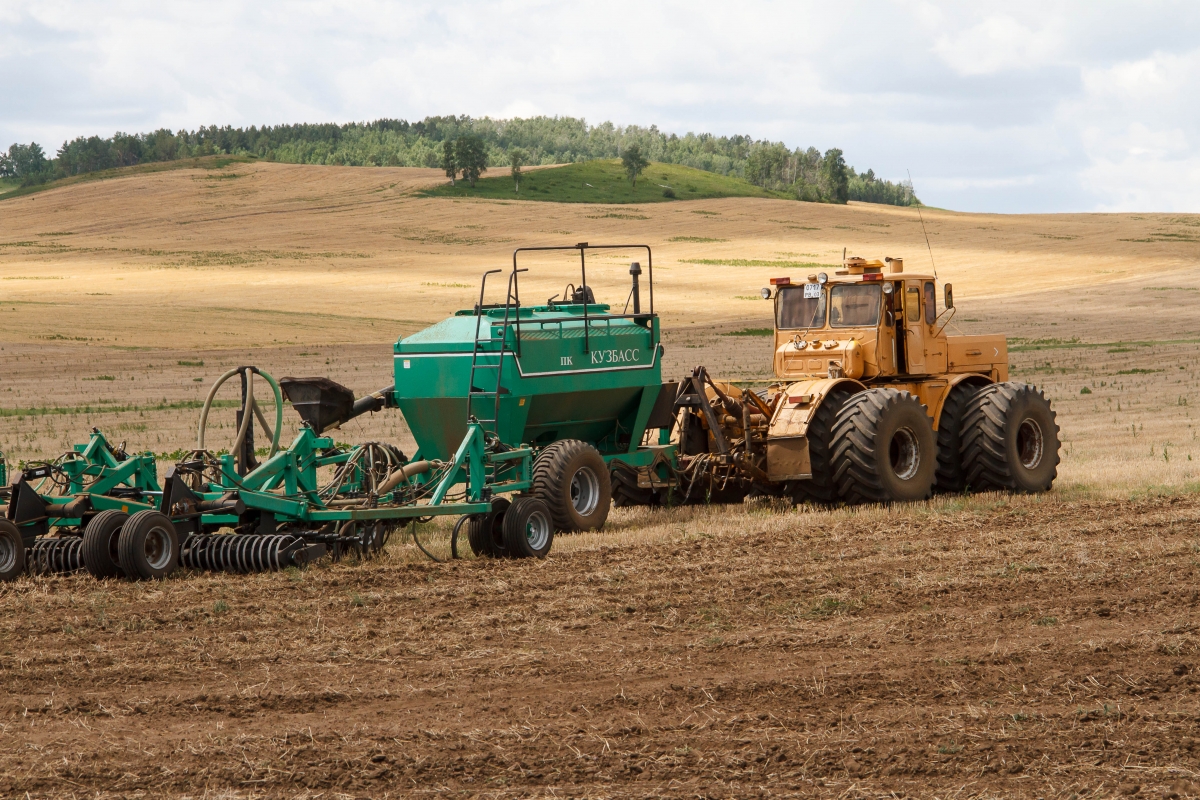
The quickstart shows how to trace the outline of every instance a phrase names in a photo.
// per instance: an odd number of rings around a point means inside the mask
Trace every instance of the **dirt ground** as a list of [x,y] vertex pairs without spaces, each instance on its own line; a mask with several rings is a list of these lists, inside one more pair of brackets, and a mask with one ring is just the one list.
[[382,797],[402,795],[612,797],[747,797],[784,795],[970,797],[1194,796],[1200,792],[1200,664],[1196,624],[1200,501],[1193,497],[1132,502],[983,496],[899,509],[821,512],[713,508],[619,514],[610,536],[565,543],[545,562],[417,562],[399,541],[381,561],[251,577],[192,575],[157,584],[98,583],[86,576],[27,580],[0,588],[2,712],[0,790],[5,796]]

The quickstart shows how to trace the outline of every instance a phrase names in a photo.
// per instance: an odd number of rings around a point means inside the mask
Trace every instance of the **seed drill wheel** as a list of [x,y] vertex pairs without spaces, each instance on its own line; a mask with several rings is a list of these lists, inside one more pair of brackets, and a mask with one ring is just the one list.
[[952,389],[943,404],[937,432],[937,468],[935,474],[935,491],[942,493],[961,493],[967,488],[962,458],[962,440],[963,424],[968,402],[981,387],[977,385],[960,383]]
[[87,523],[84,534],[82,548],[83,565],[92,576],[100,579],[118,577],[124,574],[119,561],[118,541],[120,532],[130,516],[118,510],[106,510],[98,513]]
[[834,478],[841,498],[850,503],[880,503],[921,500],[930,496],[936,464],[936,448],[933,430],[924,405],[910,393],[890,388],[874,388],[852,395],[838,414],[833,427],[833,454]]
[[972,397],[967,406],[963,424],[962,453],[966,482],[971,489],[977,491],[1002,490],[1033,493],[1048,491],[1056,478],[1060,444],[1055,413],[1041,390],[1026,384],[1011,382],[986,386]]
[[478,556],[503,557],[506,553],[503,535],[503,520],[510,507],[510,501],[502,496],[492,500],[491,511],[471,516],[468,522],[468,541],[474,554]]
[[536,497],[517,497],[504,516],[502,525],[504,541],[509,556],[515,558],[545,558],[553,545],[554,527],[550,510],[546,503]]
[[122,528],[118,540],[118,551],[121,568],[130,579],[162,579],[175,570],[180,561],[180,542],[174,526],[168,517],[156,511],[145,510],[132,515]]
[[577,440],[562,440],[545,447],[533,464],[531,494],[546,503],[555,529],[566,533],[601,529],[607,518],[612,500],[612,489],[609,471],[598,451],[587,443]]
[[8,520],[0,518],[0,581],[6,582],[15,580],[25,569],[26,563],[26,550],[21,533],[15,524]]

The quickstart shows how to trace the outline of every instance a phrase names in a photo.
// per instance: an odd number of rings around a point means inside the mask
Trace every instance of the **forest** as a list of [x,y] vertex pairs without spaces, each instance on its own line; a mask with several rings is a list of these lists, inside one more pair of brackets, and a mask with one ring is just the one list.
[[488,167],[508,167],[512,151],[520,150],[526,164],[560,164],[618,157],[634,144],[649,161],[683,165],[710,172],[742,178],[764,188],[788,192],[803,201],[842,203],[852,200],[899,205],[918,204],[910,184],[879,179],[871,168],[862,173],[847,164],[841,149],[789,148],[785,143],[756,140],[747,135],[717,136],[707,133],[679,135],[660,131],[657,126],[618,126],[608,122],[590,126],[585,120],[571,117],[538,117],[506,120],[443,115],[414,122],[390,119],[359,123],[300,124],[241,128],[210,126],[193,131],[161,129],[149,133],[80,137],[64,142],[52,157],[38,143],[14,144],[0,156],[0,177],[28,186],[80,174],[150,162],[163,162],[216,154],[243,155],[281,162],[322,165],[442,167],[444,143],[469,135],[483,141]]

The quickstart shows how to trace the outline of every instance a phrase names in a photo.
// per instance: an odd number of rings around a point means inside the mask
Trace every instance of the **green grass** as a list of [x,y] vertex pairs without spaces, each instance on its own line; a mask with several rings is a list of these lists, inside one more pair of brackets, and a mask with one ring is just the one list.
[[180,169],[222,169],[230,164],[251,162],[257,159],[252,156],[240,156],[214,155],[163,162],[154,162],[81,174],[34,186],[22,187],[11,181],[0,181],[0,201],[12,198],[79,183]]
[[706,199],[728,197],[757,197],[793,199],[789,194],[765,190],[739,178],[728,177],[674,164],[652,163],[639,178],[635,189],[626,176],[618,159],[588,161],[528,172],[522,175],[520,193],[514,193],[514,183],[505,167],[495,167],[492,171],[498,174],[480,179],[473,188],[461,180],[454,187],[448,183],[420,193],[432,197],[473,197],[494,199],[617,204],[661,202],[672,202],[672,198],[664,196],[665,187],[673,189],[676,200]]

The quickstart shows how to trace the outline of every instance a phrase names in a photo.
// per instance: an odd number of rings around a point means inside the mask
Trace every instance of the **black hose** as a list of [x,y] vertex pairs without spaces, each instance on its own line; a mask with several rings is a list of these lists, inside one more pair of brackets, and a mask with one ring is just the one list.
[[418,525],[415,520],[412,529],[412,536],[414,541],[420,550],[429,558],[435,562],[440,563],[445,563],[445,560],[437,557],[430,553],[422,544],[419,539],[417,533]]
[[452,559],[456,559],[460,558],[457,547],[459,532],[463,524],[468,521],[469,517],[465,515],[458,520],[457,520],[452,530],[451,543],[451,549]]

